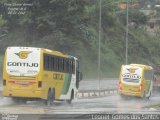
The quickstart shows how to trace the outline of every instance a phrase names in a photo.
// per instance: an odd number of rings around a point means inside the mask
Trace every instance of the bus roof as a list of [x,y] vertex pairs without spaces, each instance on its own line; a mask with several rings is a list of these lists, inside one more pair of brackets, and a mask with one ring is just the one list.
[[66,54],[63,53],[58,51],[48,49],[42,48],[41,49],[46,53],[54,54],[54,55],[66,57]]
[[42,49],[45,53],[49,53],[53,55],[64,57],[69,58],[75,58],[73,59],[78,60],[76,57],[66,54],[63,53],[58,51],[47,49],[42,48]]
[[17,48],[23,50],[29,50],[31,48],[39,49],[43,51],[44,53],[48,53],[54,55],[68,58],[73,58],[77,60],[77,58],[73,56],[65,54],[61,52],[57,51],[44,48],[32,47],[16,46],[10,46],[6,49],[15,48]]
[[39,49],[43,51],[44,53],[48,53],[54,55],[68,58],[75,58],[73,59],[77,60],[79,59],[75,57],[61,52],[54,50],[52,50],[44,48],[35,47],[31,47],[17,46],[10,46],[6,49],[14,48],[18,48],[22,50],[29,50],[30,48],[34,49],[32,48],[37,49]]

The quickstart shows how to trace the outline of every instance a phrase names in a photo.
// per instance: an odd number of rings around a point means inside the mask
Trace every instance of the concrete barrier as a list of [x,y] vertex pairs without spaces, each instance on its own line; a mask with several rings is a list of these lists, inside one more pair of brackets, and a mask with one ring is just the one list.
[[77,95],[77,97],[81,99],[82,98],[86,98],[99,97],[111,95],[116,94],[119,92],[115,89],[105,89],[103,90],[80,90]]

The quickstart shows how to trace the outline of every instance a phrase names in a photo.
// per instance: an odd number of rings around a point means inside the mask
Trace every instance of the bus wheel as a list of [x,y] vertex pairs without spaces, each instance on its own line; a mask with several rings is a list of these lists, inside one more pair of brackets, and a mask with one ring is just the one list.
[[66,101],[69,103],[70,105],[71,103],[74,98],[74,91],[72,90],[70,99]]
[[46,102],[45,102],[47,106],[49,106],[53,104],[54,98],[54,91],[53,90],[49,90],[48,92],[48,96]]

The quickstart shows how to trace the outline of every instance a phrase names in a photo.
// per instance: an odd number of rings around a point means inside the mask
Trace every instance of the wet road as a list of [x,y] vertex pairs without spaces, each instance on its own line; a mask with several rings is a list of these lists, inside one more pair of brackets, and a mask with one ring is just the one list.
[[120,112],[127,112],[125,113],[132,112],[140,112],[159,111],[157,110],[147,106],[150,106],[156,104],[158,104],[160,100],[160,97],[156,97],[156,96],[150,98],[152,99],[148,100],[143,100],[139,98],[131,98],[123,99],[118,95],[112,95],[110,96],[98,98],[86,99],[75,99],[71,105],[67,103],[64,101],[58,101],[53,104],[55,105],[49,106],[51,107],[46,106],[40,101],[28,101],[27,104],[16,104],[9,98],[0,98],[0,113],[5,113],[24,114],[38,114],[36,113],[45,114],[49,114],[68,113],[72,114],[79,113],[96,113],[111,112],[111,113],[115,112],[119,113]]
[[[150,98],[150,100],[143,100],[139,98],[133,98],[131,97],[126,99],[122,99],[117,93],[116,95],[112,95],[104,97],[97,98],[83,99],[75,99],[72,104],[68,104],[68,103],[64,101],[58,102],[60,101],[55,101],[54,105],[50,106],[51,107],[46,106],[40,101],[29,101],[25,104],[16,104],[9,98],[4,97],[0,96],[0,113],[3,114],[26,114],[24,115],[33,114],[28,116],[31,118],[27,118],[29,117],[27,116],[22,118],[30,119],[30,120],[34,119],[41,120],[49,119],[46,115],[50,114],[50,115],[54,114],[62,116],[64,116],[60,114],[68,114],[69,116],[72,114],[80,116],[84,116],[83,114],[105,113],[155,113],[160,112],[160,111],[154,108],[150,107],[151,106],[160,103],[160,95],[155,95]],[[93,81],[92,87],[89,88],[93,88],[96,87],[96,82],[94,83]],[[80,88],[85,90],[85,85],[83,81],[80,85],[84,84],[84,86]],[[34,114],[39,114],[35,116],[34,115]]]

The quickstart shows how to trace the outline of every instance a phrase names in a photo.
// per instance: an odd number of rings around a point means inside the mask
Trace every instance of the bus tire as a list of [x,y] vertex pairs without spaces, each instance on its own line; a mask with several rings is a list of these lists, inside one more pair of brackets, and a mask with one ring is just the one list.
[[72,89],[71,95],[69,100],[66,101],[70,104],[71,104],[71,103],[74,98],[74,91]]
[[45,102],[47,106],[49,106],[53,104],[54,98],[54,91],[50,89],[49,88],[47,99]]

